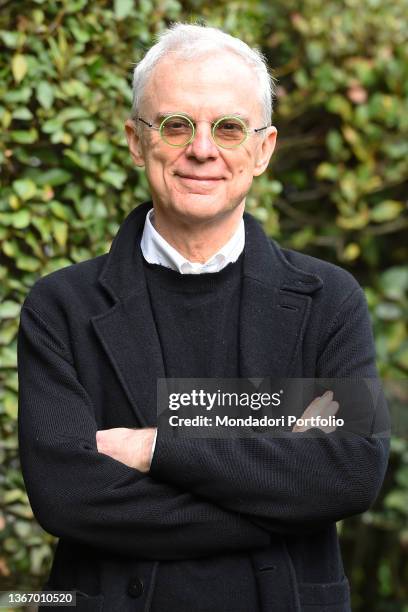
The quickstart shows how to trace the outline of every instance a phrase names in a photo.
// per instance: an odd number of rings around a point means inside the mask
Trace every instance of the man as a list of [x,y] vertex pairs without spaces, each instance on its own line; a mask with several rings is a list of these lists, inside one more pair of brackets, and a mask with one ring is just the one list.
[[[375,377],[375,353],[367,309],[361,288],[348,273],[335,266],[285,249],[268,240],[257,222],[243,210],[252,180],[266,169],[276,143],[277,129],[271,125],[271,82],[262,58],[240,41],[212,28],[179,24],[166,31],[135,70],[133,111],[125,129],[134,164],[145,167],[153,200],[134,209],[121,226],[109,253],[48,275],[34,285],[22,308],[18,350],[20,385],[19,434],[23,474],[33,510],[42,527],[60,538],[46,589],[76,591],[78,610],[119,610],[245,612],[319,610],[350,611],[349,586],[342,566],[335,521],[367,509],[377,496],[386,470],[388,441],[377,437],[266,437],[194,440],[168,437],[157,426],[156,385],[158,378]],[[335,414],[338,408],[330,392],[307,407],[307,414]]]

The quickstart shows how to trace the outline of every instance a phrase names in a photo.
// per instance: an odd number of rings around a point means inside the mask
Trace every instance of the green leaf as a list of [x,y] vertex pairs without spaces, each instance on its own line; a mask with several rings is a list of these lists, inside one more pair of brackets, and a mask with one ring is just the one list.
[[0,368],[17,368],[17,354],[15,350],[9,346],[5,346],[7,347],[2,347],[0,354]]
[[21,254],[17,257],[16,262],[17,267],[22,270],[29,271],[35,271],[40,268],[41,262],[37,259],[33,257],[26,255]]
[[401,202],[393,200],[386,200],[374,206],[371,210],[370,215],[371,220],[375,222],[380,223],[393,220],[404,210],[404,206]]
[[18,316],[20,312],[21,306],[20,304],[11,300],[4,300],[0,305],[0,318],[3,319],[9,318],[13,318]]
[[31,216],[30,211],[26,209],[21,209],[12,214],[12,225],[14,228],[21,229],[25,228],[30,224]]
[[60,112],[57,118],[60,124],[62,124],[68,121],[71,121],[75,119],[85,119],[89,117],[89,112],[81,107],[69,107]]
[[1,31],[0,34],[0,38],[8,48],[16,48],[19,46],[19,42],[21,38],[21,33],[19,32],[15,32]]
[[123,19],[129,15],[130,15],[133,10],[134,6],[133,0],[114,0],[114,12],[117,19],[119,20]]
[[32,530],[32,525],[28,522],[19,520],[14,523],[13,528],[16,534],[19,538],[24,539],[28,538],[31,534]]
[[27,103],[31,96],[32,90],[30,87],[26,86],[18,89],[12,89],[3,94],[3,101],[11,104],[18,103]]
[[379,282],[380,286],[386,297],[390,299],[402,299],[408,290],[408,268],[404,266],[395,266],[381,274]]
[[31,548],[29,553],[30,557],[30,570],[33,575],[41,575],[43,571],[43,567],[45,563],[51,556],[51,551],[49,546],[43,544],[43,546]]
[[398,471],[396,475],[396,479],[397,481],[400,485],[408,490],[408,465],[401,467]]
[[345,121],[349,121],[352,116],[352,107],[346,98],[338,94],[329,97],[327,103],[327,109],[331,112],[335,114],[339,114]]
[[35,183],[31,179],[25,178],[23,179],[18,179],[13,182],[13,189],[22,200],[26,201],[32,198],[37,192],[37,188]]
[[32,225],[39,231],[41,236],[41,240],[45,243],[49,242],[51,238],[51,224],[49,218],[39,217],[33,217],[32,221]]
[[7,345],[11,343],[16,336],[18,329],[18,321],[15,319],[9,319],[8,321],[4,322],[0,328],[0,345]]
[[49,203],[49,207],[55,217],[65,221],[72,221],[74,217],[70,206],[64,205],[58,201],[54,200]]
[[88,98],[91,94],[90,88],[86,84],[81,81],[77,79],[68,79],[70,80],[64,81],[60,84],[60,88],[62,92],[66,97],[70,99],[74,97],[78,97],[80,99],[84,99]]
[[56,118],[52,118],[44,122],[41,127],[42,132],[49,134],[56,132],[61,129],[62,125],[60,121]]
[[104,171],[101,175],[102,180],[112,185],[118,189],[121,189],[127,177],[127,173],[118,168],[116,169],[112,169]]
[[72,162],[88,172],[96,172],[97,168],[96,161],[91,156],[84,154],[80,154],[70,149],[64,149],[64,155],[69,158]]
[[72,261],[66,258],[60,257],[56,258],[48,261],[46,265],[45,265],[43,269],[43,273],[44,275],[60,269],[64,267],[68,266],[72,264]]
[[21,503],[16,503],[9,506],[8,507],[8,511],[17,516],[22,518],[31,519],[33,518],[33,513],[30,507],[25,505]]
[[351,216],[339,216],[336,218],[336,222],[339,227],[346,230],[355,230],[363,228],[368,224],[369,220],[369,214],[366,209],[362,209],[362,210]]
[[16,83],[18,83],[23,79],[27,72],[28,66],[26,58],[24,55],[18,53],[13,56],[11,64],[12,72]]
[[14,420],[17,418],[18,410],[18,402],[17,395],[13,393],[7,392],[4,399],[4,406],[5,412],[10,418]]
[[66,246],[68,235],[68,224],[62,221],[53,219],[52,224],[52,232],[58,245],[64,248]]
[[397,320],[401,315],[401,310],[399,306],[395,304],[388,302],[381,302],[376,306],[375,311],[376,316],[381,319],[386,321]]
[[54,89],[49,83],[45,81],[41,81],[36,88],[36,95],[38,100],[43,108],[47,109],[47,110],[51,108],[54,100]]
[[88,135],[93,133],[96,129],[96,125],[93,121],[86,119],[83,120],[73,121],[69,124],[69,130],[75,134],[83,134]]
[[9,257],[13,259],[17,256],[19,252],[18,245],[16,240],[4,240],[1,245],[1,247],[4,253]]
[[65,9],[67,13],[74,13],[79,11],[84,8],[87,4],[89,0],[70,0]]
[[85,29],[80,27],[80,26],[74,19],[70,19],[68,20],[69,26],[69,30],[73,35],[78,42],[83,43],[87,43],[90,39],[91,41],[91,34]]
[[61,168],[52,168],[52,169],[42,172],[38,174],[37,183],[40,186],[50,185],[52,187],[61,185],[66,183],[72,179],[72,174],[69,172]]
[[350,243],[344,248],[343,253],[343,257],[344,261],[353,261],[358,258],[361,252],[360,246],[356,243],[352,242],[353,243]]
[[408,369],[408,341],[397,353],[395,356],[395,360],[406,372]]
[[3,499],[5,504],[11,504],[22,499],[23,495],[23,491],[19,489],[13,489],[5,492],[4,495]]
[[386,497],[384,501],[384,505],[388,508],[394,509],[399,511],[406,515],[408,514],[408,491],[396,490],[390,492]]
[[19,130],[11,131],[10,133],[11,139],[15,142],[22,144],[30,144],[36,141],[38,137],[38,133],[36,129],[32,127],[32,129],[23,131]]
[[323,162],[319,164],[316,170],[316,177],[322,180],[337,181],[339,174],[339,170],[337,164],[331,164],[327,162]]
[[27,108],[21,107],[23,108],[18,108],[13,111],[12,116],[14,119],[23,120],[29,120],[33,119],[33,115],[31,111]]

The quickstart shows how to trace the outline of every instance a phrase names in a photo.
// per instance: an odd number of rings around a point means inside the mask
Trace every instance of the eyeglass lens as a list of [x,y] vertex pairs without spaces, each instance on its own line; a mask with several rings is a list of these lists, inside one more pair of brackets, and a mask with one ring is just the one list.
[[[214,139],[217,144],[225,148],[233,148],[241,144],[245,139],[247,135],[246,127],[243,121],[236,117],[223,117],[216,122],[212,129],[212,134]],[[192,141],[194,134],[194,124],[187,118],[180,115],[173,115],[168,117],[161,123],[160,132],[162,139],[167,143],[173,146],[184,146]]]

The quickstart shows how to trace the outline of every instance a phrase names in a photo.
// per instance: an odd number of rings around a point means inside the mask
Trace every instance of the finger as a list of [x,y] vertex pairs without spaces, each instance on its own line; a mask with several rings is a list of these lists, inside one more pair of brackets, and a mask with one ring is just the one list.
[[325,416],[334,416],[338,411],[340,406],[338,402],[336,401],[332,401],[323,414]]
[[[313,415],[311,410],[307,415],[307,411],[302,415],[301,419],[307,421],[313,418],[317,419],[319,416],[321,419],[328,418],[336,414],[339,408],[339,403],[336,401],[331,401],[327,406],[323,404],[318,412],[315,410]],[[336,430],[336,426],[328,425],[322,425],[318,424],[314,425],[310,424],[299,425],[295,425],[292,431],[295,432],[299,432],[306,431],[312,427],[316,427],[328,432]]]
[[315,398],[308,407],[307,409],[310,408],[315,408],[319,406],[325,405],[333,399],[333,392],[330,390],[325,392],[322,396]]
[[339,403],[337,402],[331,402],[329,406],[328,406],[318,414],[315,415],[315,418],[326,419],[330,418],[330,417],[335,415],[338,412],[339,408]]
[[301,419],[302,418],[314,416],[320,413],[325,407],[329,405],[333,398],[333,391],[327,391],[322,397],[316,398],[311,402],[302,415]]

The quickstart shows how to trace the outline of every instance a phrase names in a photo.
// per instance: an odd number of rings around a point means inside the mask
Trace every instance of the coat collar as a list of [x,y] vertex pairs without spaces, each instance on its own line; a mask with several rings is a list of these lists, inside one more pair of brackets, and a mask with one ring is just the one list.
[[[301,347],[312,300],[311,295],[323,286],[322,280],[317,276],[294,266],[285,257],[277,244],[267,238],[258,222],[246,212],[244,218],[246,232],[240,319],[240,372],[242,377],[255,378],[273,377],[278,378],[289,377]],[[107,259],[98,280],[116,303],[109,309],[91,318],[92,325],[109,358],[141,424],[149,426],[156,425],[156,391],[157,379],[165,377],[161,348],[154,321],[147,291],[140,245],[146,214],[152,206],[151,202],[146,202],[133,210],[125,219],[112,243]]]
[[[302,294],[311,294],[322,287],[322,280],[317,276],[294,266],[286,259],[277,243],[267,238],[260,225],[250,213],[244,213],[245,231],[245,253],[243,273],[245,277],[253,279],[267,286]],[[115,300],[124,300],[130,295],[144,290],[144,286],[142,270],[143,266],[140,254],[140,241],[143,231],[146,214],[152,207],[152,202],[146,202],[131,211],[122,224],[112,243],[107,259],[98,280]]]

